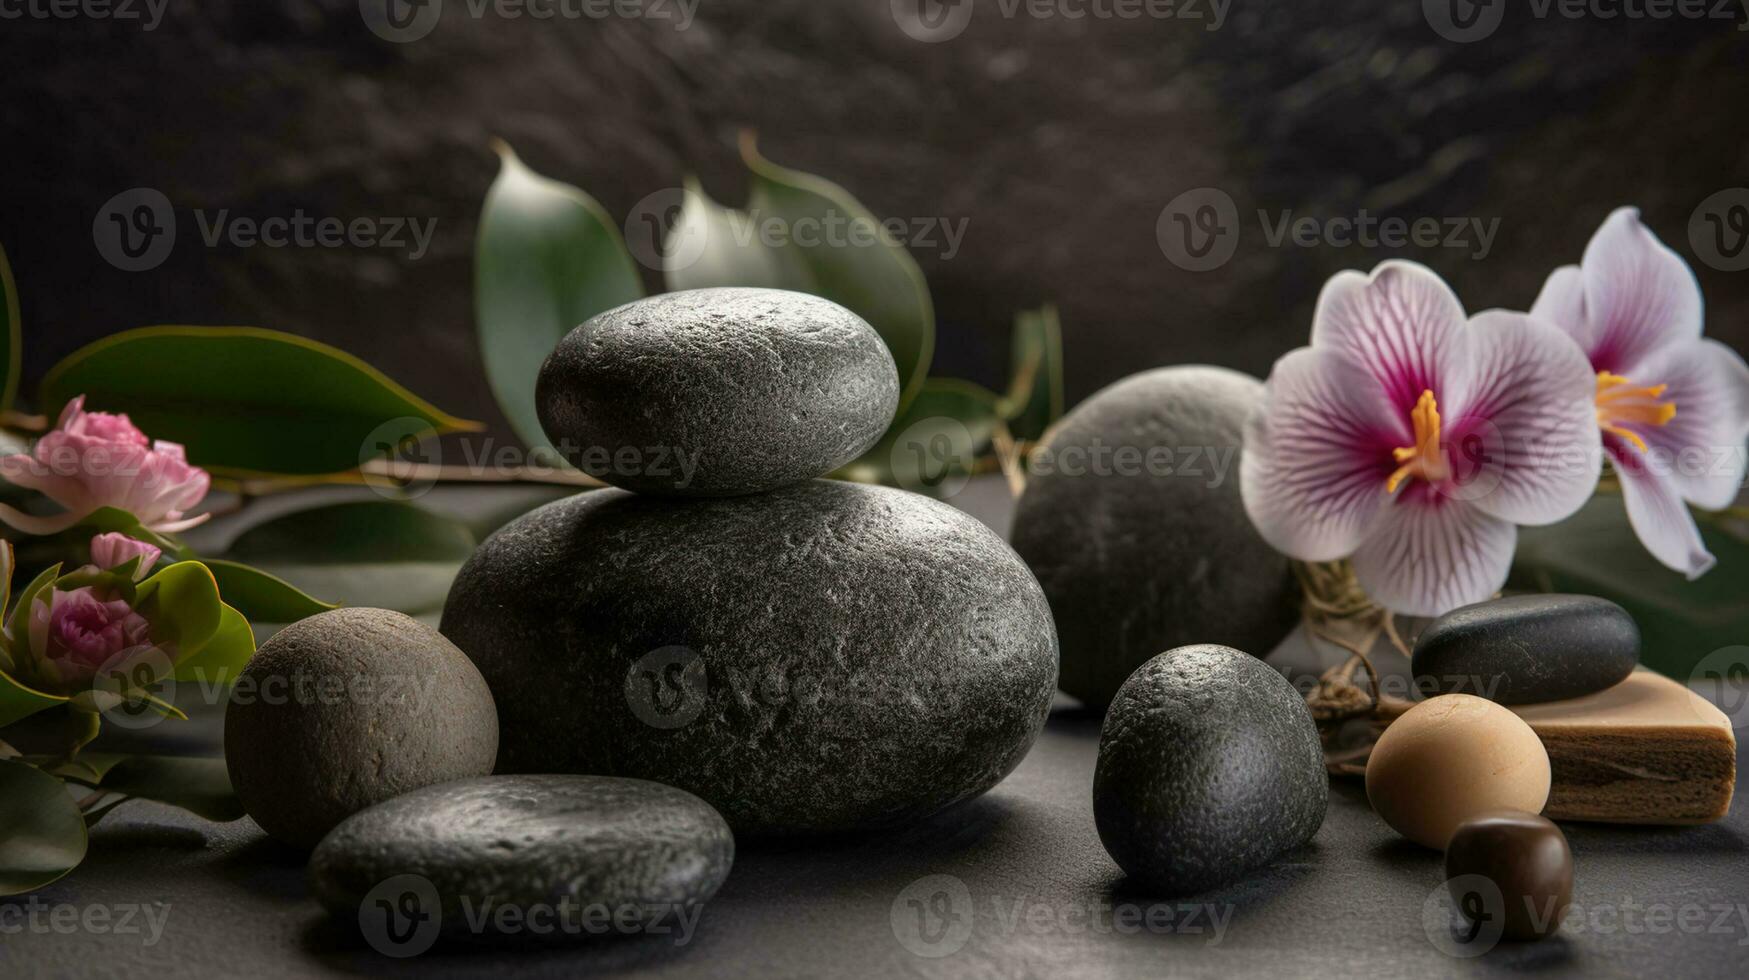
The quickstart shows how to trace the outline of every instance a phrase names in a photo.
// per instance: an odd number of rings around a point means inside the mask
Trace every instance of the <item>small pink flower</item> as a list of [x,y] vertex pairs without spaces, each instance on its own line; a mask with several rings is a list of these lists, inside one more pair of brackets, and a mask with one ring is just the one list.
[[151,442],[126,416],[83,410],[84,397],[72,399],[61,413],[57,428],[39,439],[30,455],[19,454],[0,458],[0,476],[14,484],[40,492],[67,510],[50,518],[30,515],[0,504],[0,520],[25,533],[44,535],[65,530],[102,507],[114,507],[129,512],[145,527],[158,532],[176,532],[203,522],[209,515],[184,518],[185,512],[198,504],[207,494],[211,480],[206,471],[188,464],[181,445],[163,441]]
[[126,651],[151,649],[150,624],[123,599],[102,599],[94,587],[88,586],[68,591],[50,590],[46,598],[39,595],[32,603],[28,630],[30,650],[41,676],[63,691],[90,682],[100,668]]
[[93,536],[90,545],[92,563],[102,571],[120,567],[138,555],[141,559],[135,575],[136,580],[144,578],[163,555],[161,549],[118,532],[112,532]]
[[1643,545],[1662,563],[1695,579],[1714,565],[1685,502],[1710,510],[1731,506],[1743,483],[1746,464],[1744,448],[1749,436],[1749,365],[1730,347],[1702,337],[1703,303],[1697,280],[1685,262],[1644,227],[1635,208],[1613,211],[1588,244],[1580,266],[1565,266],[1551,274],[1531,311],[1568,331],[1584,350],[1596,375],[1595,416],[1604,447],[1620,480],[1628,517]]
[[1345,271],[1328,282],[1317,304],[1311,346],[1291,352],[1274,366],[1262,405],[1247,427],[1241,463],[1241,489],[1247,512],[1267,542],[1292,558],[1315,562],[1351,559],[1359,583],[1376,603],[1399,613],[1430,616],[1489,598],[1505,583],[1520,526],[1553,523],[1571,514],[1593,493],[1601,465],[1592,402],[1594,378],[1579,348],[1556,327],[1521,313],[1489,311],[1468,319],[1458,299],[1434,272],[1414,263],[1391,260],[1368,276]]

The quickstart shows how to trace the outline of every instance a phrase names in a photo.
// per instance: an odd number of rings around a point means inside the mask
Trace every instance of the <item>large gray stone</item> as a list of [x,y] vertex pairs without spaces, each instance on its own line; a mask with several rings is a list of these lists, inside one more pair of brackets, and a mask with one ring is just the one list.
[[368,941],[415,942],[417,935],[387,936],[377,910],[360,906],[392,889],[420,922],[434,922],[435,931],[492,940],[585,939],[613,934],[658,933],[689,941],[700,911],[726,878],[734,857],[734,840],[722,817],[705,802],[681,790],[648,781],[587,776],[525,775],[480,777],[426,787],[352,815],[326,836],[312,854],[309,873],[315,897],[336,916],[359,921]]
[[1208,645],[1176,649],[1150,660],[1122,686],[1104,721],[1092,795],[1099,838],[1119,865],[1142,885],[1171,894],[1191,894],[1227,882],[1311,839],[1325,819],[1329,790],[1320,739],[1305,702],[1290,682],[1261,660],[1236,650]]
[[1223,368],[1191,366],[1159,369],[1132,376],[1101,391],[1072,411],[1047,435],[1016,511],[1011,540],[1036,574],[1053,608],[1062,649],[1061,687],[1090,706],[1103,708],[1134,669],[1164,650],[1195,643],[1218,643],[1267,654],[1295,623],[1297,593],[1287,560],[1258,535],[1242,506],[1238,468],[1244,422],[1262,394],[1260,381]]
[[690,496],[723,496],[758,492],[827,474],[870,449],[893,421],[900,384],[891,353],[870,325],[850,310],[817,296],[775,289],[713,288],[661,294],[601,313],[565,336],[541,368],[536,393],[539,416],[550,441],[581,470],[611,484],[635,491]]
[[294,846],[311,847],[345,817],[372,805],[425,785],[492,772],[498,745],[498,724],[492,694],[470,660],[437,631],[399,612],[369,608],[342,608],[311,617],[282,629],[259,648],[234,685],[225,713],[225,756],[230,778],[246,811],[269,835]]
[[688,789],[716,806],[739,834],[852,832],[911,821],[985,792],[1017,764],[1041,728],[1056,683],[1056,643],[1047,603],[1024,563],[989,529],[945,504],[899,490],[820,480],[758,496],[687,502],[602,489],[555,502],[511,523],[485,542],[458,575],[443,613],[443,629],[478,665],[501,705],[501,771],[602,773],[652,779]]

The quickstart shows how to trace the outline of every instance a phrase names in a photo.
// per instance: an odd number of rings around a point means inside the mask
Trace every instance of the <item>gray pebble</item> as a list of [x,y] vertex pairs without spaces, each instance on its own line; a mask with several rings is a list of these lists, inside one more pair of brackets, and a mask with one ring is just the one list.
[[1434,621],[1417,638],[1410,667],[1423,696],[1465,692],[1508,705],[1529,704],[1574,698],[1606,689],[1626,679],[1639,662],[1641,634],[1633,617],[1618,605],[1603,598],[1578,595],[1522,595],[1459,608]]

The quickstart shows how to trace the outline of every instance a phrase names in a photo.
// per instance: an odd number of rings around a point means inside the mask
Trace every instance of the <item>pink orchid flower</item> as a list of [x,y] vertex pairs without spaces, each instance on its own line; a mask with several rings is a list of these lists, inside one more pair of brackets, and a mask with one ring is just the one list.
[[120,567],[137,556],[141,559],[134,576],[135,580],[142,580],[163,555],[161,549],[118,532],[111,532],[94,536],[90,543],[90,552],[93,565],[100,570],[108,570]]
[[1565,266],[1550,275],[1531,313],[1559,325],[1578,341],[1595,373],[1595,416],[1605,449],[1620,480],[1628,517],[1643,545],[1662,563],[1695,579],[1715,564],[1684,501],[1712,511],[1732,505],[1743,483],[1746,463],[1744,449],[1749,436],[1749,367],[1737,353],[1721,343],[1702,338],[1703,305],[1699,285],[1688,265],[1641,224],[1638,209],[1622,208],[1613,212],[1590,240],[1579,266]]
[[71,399],[61,414],[56,428],[38,440],[31,455],[19,454],[0,458],[0,477],[16,485],[41,492],[66,510],[49,518],[27,514],[0,504],[0,520],[25,533],[44,535],[67,530],[100,508],[113,507],[129,512],[150,530],[165,533],[181,531],[205,521],[209,515],[183,516],[206,496],[211,482],[206,471],[188,464],[181,445],[164,441],[151,442],[125,415],[83,411],[84,397]]
[[107,663],[114,669],[125,664],[129,650],[142,654],[152,649],[149,623],[120,598],[105,599],[94,586],[64,591],[52,590],[32,602],[28,627],[29,648],[40,675],[52,688],[64,691],[89,683]]
[[1491,597],[1506,581],[1519,526],[1552,523],[1572,514],[1594,491],[1601,465],[1592,401],[1594,378],[1579,348],[1556,327],[1521,313],[1489,310],[1470,319],[1449,287],[1431,270],[1413,263],[1390,260],[1367,275],[1346,271],[1329,280],[1317,303],[1311,343],[1276,362],[1262,404],[1247,428],[1241,463],[1241,489],[1247,512],[1266,540],[1289,557],[1317,562],[1350,558],[1359,583],[1380,606],[1409,615],[1432,616]]

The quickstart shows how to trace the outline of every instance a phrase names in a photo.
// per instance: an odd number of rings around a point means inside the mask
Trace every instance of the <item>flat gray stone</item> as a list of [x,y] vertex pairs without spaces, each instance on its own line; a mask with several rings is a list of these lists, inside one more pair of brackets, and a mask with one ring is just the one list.
[[1061,688],[1093,708],[1103,708],[1135,669],[1164,650],[1195,643],[1218,643],[1267,654],[1296,622],[1298,594],[1286,559],[1263,540],[1246,515],[1240,494],[1239,460],[1244,422],[1262,394],[1260,381],[1223,368],[1192,366],[1152,370],[1120,381],[1079,405],[1052,429],[1036,457],[1015,515],[1011,540],[1037,576],[1052,606],[1062,649]]
[[700,497],[754,493],[828,474],[873,446],[894,419],[900,387],[896,368],[888,348],[868,323],[844,307],[811,295],[775,289],[715,288],[661,294],[601,313],[565,336],[543,366],[535,392],[541,423],[553,445],[581,470],[612,485],[641,492]]
[[[703,906],[727,878],[734,856],[734,840],[723,818],[705,802],[681,790],[648,781],[591,776],[523,775],[478,777],[426,787],[354,814],[327,835],[312,854],[308,876],[317,899],[337,918],[357,921],[367,941],[392,953],[420,942],[416,931],[497,941],[572,940],[637,933],[661,933],[683,943],[689,940]],[[391,931],[386,914],[393,911],[405,918]]]
[[1417,638],[1410,666],[1421,694],[1468,693],[1508,705],[1539,703],[1574,698],[1599,691],[1625,680],[1639,662],[1642,636],[1633,617],[1618,605],[1601,597],[1577,595],[1525,595],[1498,599],[1457,609],[1434,621]]
[[477,663],[500,704],[500,771],[601,773],[653,779],[689,790],[718,807],[738,834],[834,833],[904,824],[982,794],[1016,766],[1040,731],[1055,686],[1057,655],[1048,605],[1026,566],[990,529],[948,505],[895,489],[819,480],[751,497],[686,502],[601,489],[547,505],[506,526],[485,542],[457,576],[443,614],[443,630]]
[[374,804],[427,785],[492,772],[498,745],[498,720],[491,692],[469,658],[435,630],[399,612],[355,606],[322,613],[281,629],[258,649],[233,687],[225,714],[225,756],[230,778],[246,811],[269,835],[291,845],[310,848],[345,817]]
[[1312,838],[1324,821],[1330,788],[1317,730],[1303,698],[1283,676],[1256,657],[1228,648],[1203,644],[1171,651],[1150,660],[1123,685],[1105,718],[1092,794],[1098,834],[1112,858],[1143,887],[1169,894],[1192,894],[1233,880]]

